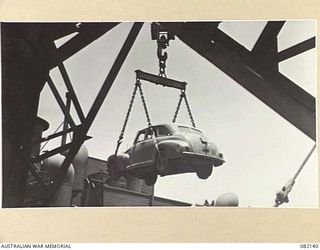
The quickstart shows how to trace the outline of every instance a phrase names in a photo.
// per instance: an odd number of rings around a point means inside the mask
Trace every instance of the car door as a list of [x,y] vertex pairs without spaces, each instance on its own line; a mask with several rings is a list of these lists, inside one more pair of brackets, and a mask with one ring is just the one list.
[[154,137],[154,133],[153,129],[149,128],[146,129],[141,131],[140,131],[137,136],[135,142],[135,144],[132,151],[130,159],[130,165],[142,165],[149,164],[153,163],[154,159],[155,142]]

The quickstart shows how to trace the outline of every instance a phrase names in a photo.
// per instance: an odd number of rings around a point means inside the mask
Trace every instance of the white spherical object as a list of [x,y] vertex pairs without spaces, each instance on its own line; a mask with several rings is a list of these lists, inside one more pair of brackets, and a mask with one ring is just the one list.
[[239,199],[237,195],[233,193],[229,192],[221,195],[217,198],[215,202],[215,206],[222,206],[226,207],[233,206],[239,206]]

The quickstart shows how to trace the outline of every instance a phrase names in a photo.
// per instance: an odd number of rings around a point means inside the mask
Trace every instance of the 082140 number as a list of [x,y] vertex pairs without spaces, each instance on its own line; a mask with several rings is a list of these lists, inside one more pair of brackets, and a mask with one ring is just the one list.
[[310,244],[300,244],[300,248],[307,249],[317,249],[318,248],[318,244],[312,244],[308,243]]

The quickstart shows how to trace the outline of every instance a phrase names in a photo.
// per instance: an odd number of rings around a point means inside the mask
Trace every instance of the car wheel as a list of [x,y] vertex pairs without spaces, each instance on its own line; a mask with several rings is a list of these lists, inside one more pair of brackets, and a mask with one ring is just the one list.
[[214,167],[203,167],[199,169],[198,169],[196,173],[199,178],[202,179],[206,179],[212,174],[213,168]]
[[151,173],[147,175],[144,179],[146,185],[151,186],[152,186],[156,183],[158,175],[156,174],[158,173]]
[[165,150],[160,150],[158,155],[157,156],[156,165],[156,169],[158,172],[158,173],[162,174],[165,170],[167,168],[168,162],[168,156]]
[[117,166],[117,162],[116,159],[114,159],[110,160],[107,164],[108,168],[108,172],[110,176],[111,179],[113,180],[117,180],[121,177],[121,173],[118,168]]

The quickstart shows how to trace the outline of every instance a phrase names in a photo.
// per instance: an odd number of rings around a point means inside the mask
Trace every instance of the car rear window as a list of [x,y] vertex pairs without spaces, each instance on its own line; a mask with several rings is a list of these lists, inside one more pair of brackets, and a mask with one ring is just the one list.
[[194,128],[183,126],[178,126],[178,130],[183,133],[193,134],[202,135],[203,137],[203,133],[201,131]]
[[168,129],[166,127],[162,126],[158,126],[157,128],[156,126],[157,136],[161,137],[162,136],[168,136],[172,135]]

